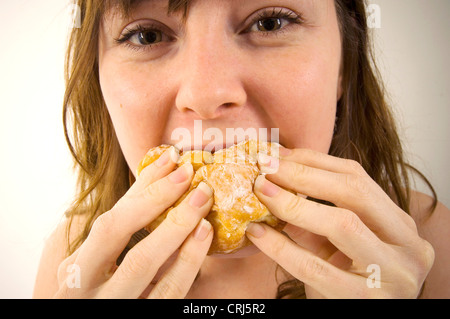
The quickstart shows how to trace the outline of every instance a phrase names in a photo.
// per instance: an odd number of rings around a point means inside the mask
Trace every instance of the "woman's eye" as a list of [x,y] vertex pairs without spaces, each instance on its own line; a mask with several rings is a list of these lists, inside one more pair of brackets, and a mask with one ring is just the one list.
[[115,39],[116,43],[121,44],[125,44],[130,46],[136,49],[150,48],[159,44],[163,42],[169,42],[173,39],[167,34],[169,33],[165,31],[158,26],[146,26],[138,25],[133,28],[126,29],[119,39]]
[[141,31],[130,37],[129,41],[136,45],[150,45],[158,43],[162,41],[163,40],[163,36],[161,31],[155,30],[150,30],[146,31]]
[[267,18],[257,21],[257,22],[256,26],[258,31],[267,32],[276,31],[280,29],[284,26],[283,23],[282,19],[278,18]]
[[283,29],[292,24],[302,24],[302,18],[297,14],[290,10],[277,8],[272,8],[257,14],[257,15],[253,20],[250,25],[249,32],[257,32],[268,33],[272,32],[274,33]]

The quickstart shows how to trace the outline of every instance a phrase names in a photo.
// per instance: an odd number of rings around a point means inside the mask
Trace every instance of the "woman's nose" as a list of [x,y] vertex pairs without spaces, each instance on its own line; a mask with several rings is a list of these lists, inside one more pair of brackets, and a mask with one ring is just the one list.
[[190,38],[186,43],[181,54],[180,83],[176,98],[176,106],[181,112],[192,111],[196,113],[200,119],[213,119],[222,116],[228,111],[233,108],[241,107],[246,103],[247,97],[242,81],[242,68],[239,67],[238,56],[235,54],[237,49],[230,49],[232,40],[227,38],[222,32],[222,38],[210,30],[210,32],[206,31],[203,35]]

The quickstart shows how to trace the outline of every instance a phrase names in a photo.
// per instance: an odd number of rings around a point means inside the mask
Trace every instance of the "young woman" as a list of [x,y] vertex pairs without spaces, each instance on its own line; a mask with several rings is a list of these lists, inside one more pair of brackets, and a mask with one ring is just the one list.
[[[78,168],[78,191],[76,200],[66,219],[49,240],[44,251],[35,287],[35,297],[164,298],[394,298],[449,297],[450,252],[446,236],[450,221],[449,210],[435,199],[410,190],[407,173],[416,171],[405,162],[394,122],[372,59],[363,0],[168,0],[80,0],[81,27],[72,31],[67,58],[67,88],[64,106],[66,135]],[[227,128],[279,129],[280,160],[265,161],[259,165],[279,165],[277,172],[256,179],[254,192],[272,213],[288,223],[282,234],[263,224],[250,224],[246,234],[254,245],[252,250],[222,258],[206,255],[213,236],[211,225],[204,220],[213,202],[211,189],[204,187],[193,190],[160,226],[129,250],[125,250],[133,235],[161,214],[185,193],[193,176],[192,166],[177,167],[168,152],[157,162],[147,167],[137,179],[134,175],[139,162],[149,149],[160,144],[177,144],[171,134],[180,127],[194,134],[194,121],[202,120],[202,129],[216,128],[225,134]],[[184,146],[200,148],[210,141],[202,140],[202,144]]]

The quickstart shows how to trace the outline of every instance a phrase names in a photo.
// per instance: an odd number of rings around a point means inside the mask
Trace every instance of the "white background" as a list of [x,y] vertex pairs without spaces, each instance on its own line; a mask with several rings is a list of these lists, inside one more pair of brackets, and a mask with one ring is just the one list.
[[[0,64],[0,177],[0,298],[30,298],[44,240],[59,221],[73,194],[74,180],[71,170],[71,160],[63,137],[61,107],[64,90],[63,75],[64,50],[66,43],[69,20],[66,0],[17,0],[0,2],[0,25],[1,35]],[[380,5],[382,22],[380,29],[375,30],[380,63],[390,94],[390,99],[400,120],[401,130],[410,160],[429,177],[438,192],[441,201],[450,206],[449,180],[450,146],[450,69],[449,65],[450,49],[450,0],[374,0],[370,2]],[[418,189],[426,190],[419,184]]]

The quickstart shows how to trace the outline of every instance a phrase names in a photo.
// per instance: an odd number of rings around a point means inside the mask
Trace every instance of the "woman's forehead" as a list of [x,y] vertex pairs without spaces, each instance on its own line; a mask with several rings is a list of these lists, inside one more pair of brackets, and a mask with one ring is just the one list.
[[[104,12],[105,12],[112,8],[117,9],[123,14],[127,16],[135,9],[144,4],[155,3],[159,5],[166,5],[168,12],[168,14],[181,11],[186,17],[188,8],[193,1],[194,0],[103,0],[103,8]],[[328,1],[322,0],[294,0],[300,3],[304,6],[311,7],[323,6]],[[271,1],[265,0],[218,0],[221,1],[233,1],[237,2],[244,1],[251,1],[255,2],[258,1],[264,4],[270,5]],[[213,1],[211,0],[195,0],[198,1]]]
[[159,4],[166,4],[168,9],[168,13],[174,13],[172,12],[182,11],[186,12],[187,8],[192,0],[103,0],[103,12],[106,12],[112,9],[119,10],[119,12],[125,15],[125,16],[129,15],[135,9],[141,5],[147,3],[153,3],[157,2]]

